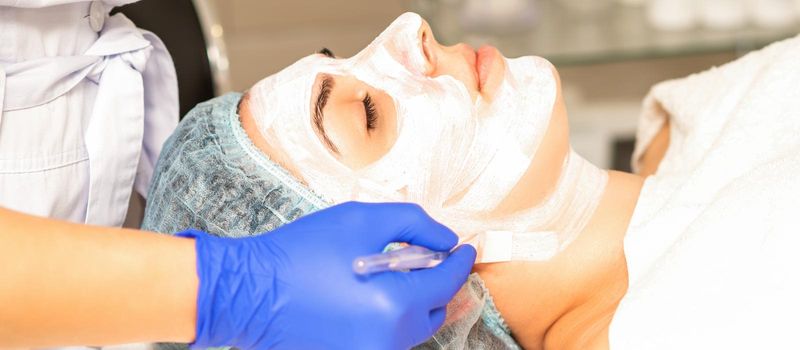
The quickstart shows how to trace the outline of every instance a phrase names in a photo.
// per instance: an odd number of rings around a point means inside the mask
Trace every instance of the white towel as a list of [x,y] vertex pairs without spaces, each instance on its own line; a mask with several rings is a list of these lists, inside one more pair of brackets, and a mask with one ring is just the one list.
[[625,240],[625,250],[629,273],[629,288],[612,321],[609,337],[612,349],[800,349],[800,203],[800,36],[770,46],[726,65],[702,73],[656,85],[645,100],[634,160],[640,156],[668,117],[670,121],[670,146],[656,173],[646,181]]

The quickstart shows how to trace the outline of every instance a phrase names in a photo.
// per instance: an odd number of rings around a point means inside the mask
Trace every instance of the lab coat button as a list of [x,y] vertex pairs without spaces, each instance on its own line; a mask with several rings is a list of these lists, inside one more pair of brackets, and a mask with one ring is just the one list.
[[95,32],[99,32],[103,29],[106,13],[105,8],[102,1],[93,1],[90,6],[89,13],[89,22],[90,26]]

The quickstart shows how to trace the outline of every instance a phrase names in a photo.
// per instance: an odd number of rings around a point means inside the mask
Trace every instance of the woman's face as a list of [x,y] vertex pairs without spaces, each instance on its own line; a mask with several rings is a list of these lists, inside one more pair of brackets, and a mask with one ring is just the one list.
[[[397,113],[393,96],[350,75],[320,74],[316,79],[312,96],[319,96],[323,86],[330,87],[327,102],[320,111],[325,117],[317,134],[344,164],[357,168],[365,166],[377,160],[389,150],[397,138]],[[506,64],[495,47],[485,46],[477,51],[468,45],[462,43],[451,46],[444,46],[437,42],[427,22],[423,20],[416,34],[421,45],[418,49],[424,59],[423,76],[430,78],[447,76],[460,82],[469,94],[472,102],[476,103],[479,96],[486,101],[491,101],[492,94],[502,80]]]
[[[316,130],[320,140],[337,158],[350,167],[359,168],[369,165],[385,155],[397,139],[397,113],[394,101],[395,97],[386,92],[360,80],[352,75],[341,75],[320,73],[316,78],[313,86],[311,103],[312,113],[317,111],[317,101],[322,91],[327,91],[325,102],[320,110],[321,124]],[[420,45],[417,49],[424,60],[424,68],[421,72],[425,77],[432,78],[446,76],[460,82],[469,95],[473,104],[477,103],[479,98],[483,101],[490,102],[505,77],[506,68],[506,60],[496,48],[487,45],[476,49],[464,43],[448,46],[438,43],[428,23],[424,19],[415,34]],[[328,59],[338,59],[320,52],[318,56]],[[560,89],[557,89],[558,99],[560,101]],[[555,68],[551,72],[556,75]]]
[[[506,59],[492,46],[485,46],[476,51],[464,43],[445,47],[436,41],[429,25],[416,14],[406,13],[398,18],[366,48],[351,58],[343,59],[317,54],[306,57],[280,72],[259,82],[251,90],[250,109],[269,148],[283,154],[284,165],[315,190],[334,201],[353,200],[404,200],[436,207],[456,206],[461,210],[485,211],[499,206],[525,183],[547,185],[556,181],[568,146],[565,115],[557,75],[549,62],[537,57]],[[528,190],[529,198],[537,198],[538,194]],[[544,168],[554,175],[541,174]]]

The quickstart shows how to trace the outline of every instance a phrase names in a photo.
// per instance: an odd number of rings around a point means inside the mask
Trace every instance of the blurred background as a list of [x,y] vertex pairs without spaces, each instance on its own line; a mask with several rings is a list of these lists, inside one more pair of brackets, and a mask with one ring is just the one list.
[[[397,16],[406,11],[416,11],[429,21],[439,42],[445,44],[464,42],[477,47],[485,43],[497,46],[506,56],[539,55],[551,60],[559,69],[570,118],[573,147],[596,164],[627,170],[641,101],[653,84],[668,79],[680,77],[722,64],[768,44],[800,33],[800,0],[350,0],[300,0],[286,1],[264,0],[145,0],[120,9],[142,27],[153,30],[162,37],[175,58],[180,77],[182,111],[211,96],[233,90],[243,91],[262,78],[323,47],[329,48],[339,56],[348,57],[363,48]],[[195,37],[189,37],[188,30],[197,27]]]

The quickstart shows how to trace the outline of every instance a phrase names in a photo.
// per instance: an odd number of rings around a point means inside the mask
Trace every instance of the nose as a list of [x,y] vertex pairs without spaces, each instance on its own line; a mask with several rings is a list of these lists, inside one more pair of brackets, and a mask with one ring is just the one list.
[[431,76],[437,65],[438,61],[438,57],[437,53],[439,45],[436,41],[428,22],[424,20],[423,21],[418,33],[418,38],[421,45],[421,49],[426,61],[425,74]]
[[474,101],[479,93],[478,84],[478,77],[476,69],[476,52],[471,46],[461,43],[451,46],[443,46],[437,42],[428,23],[424,20],[418,32],[421,48],[426,60],[425,74],[430,77],[436,77],[444,75],[450,76],[461,82],[469,92]]

